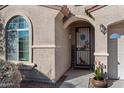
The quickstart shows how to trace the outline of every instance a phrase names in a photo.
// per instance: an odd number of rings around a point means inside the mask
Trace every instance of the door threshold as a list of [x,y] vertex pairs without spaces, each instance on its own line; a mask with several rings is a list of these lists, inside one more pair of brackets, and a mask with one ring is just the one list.
[[73,68],[80,69],[93,69],[89,66],[73,66]]

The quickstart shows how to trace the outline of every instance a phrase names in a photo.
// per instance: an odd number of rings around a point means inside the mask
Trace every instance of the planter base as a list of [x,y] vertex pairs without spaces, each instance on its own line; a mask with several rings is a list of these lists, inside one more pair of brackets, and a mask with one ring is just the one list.
[[97,88],[107,88],[107,81],[105,80],[96,80],[93,78],[92,77],[91,84],[92,82],[92,87]]

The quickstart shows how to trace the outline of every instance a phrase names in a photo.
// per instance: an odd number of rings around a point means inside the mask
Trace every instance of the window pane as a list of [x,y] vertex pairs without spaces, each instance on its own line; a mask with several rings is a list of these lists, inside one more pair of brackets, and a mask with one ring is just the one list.
[[20,22],[19,25],[19,29],[24,29],[25,27],[24,26],[24,22]]
[[8,29],[13,29],[13,24],[11,22],[8,26]]
[[7,52],[6,55],[8,60],[17,60],[17,31],[7,31],[7,39],[6,52]]
[[19,52],[19,61],[29,61],[29,53],[27,52]]
[[24,18],[23,17],[19,17],[19,22],[24,22]]
[[25,61],[23,60],[28,61],[29,57],[29,46],[28,35],[28,31],[19,31],[19,60],[21,61]]
[[25,41],[23,40],[28,41],[29,37],[29,32],[27,31],[19,31],[19,40],[21,41]]
[[14,29],[18,28],[18,24],[14,23],[13,24],[13,29]]
[[14,22],[12,23],[17,23],[18,21],[17,17],[16,19],[15,17],[12,21]]
[[29,47],[28,41],[19,41],[19,51],[24,51],[28,52],[29,50],[28,51]]

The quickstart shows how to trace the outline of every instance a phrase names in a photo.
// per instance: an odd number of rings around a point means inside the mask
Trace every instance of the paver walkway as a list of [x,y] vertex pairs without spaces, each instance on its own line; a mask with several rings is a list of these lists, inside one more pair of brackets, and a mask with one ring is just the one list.
[[124,80],[109,80],[108,86],[110,87],[108,88],[124,88]]
[[61,84],[60,88],[83,88],[81,87],[85,88],[88,88],[89,78],[93,73],[93,71],[81,69],[72,69],[70,70],[65,74],[67,77],[63,83]]
[[[89,70],[79,69],[71,69],[65,74],[67,77],[64,81],[59,88],[88,88],[89,81],[89,77],[93,76],[93,71]],[[109,80],[108,83],[108,88],[124,88],[124,80]]]

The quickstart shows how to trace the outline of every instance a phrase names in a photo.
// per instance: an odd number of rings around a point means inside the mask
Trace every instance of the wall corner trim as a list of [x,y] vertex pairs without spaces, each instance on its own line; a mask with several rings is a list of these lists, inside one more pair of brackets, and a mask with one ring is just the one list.
[[95,51],[94,56],[109,56],[109,53],[105,53],[101,52],[103,53],[99,52],[101,53],[96,52]]

